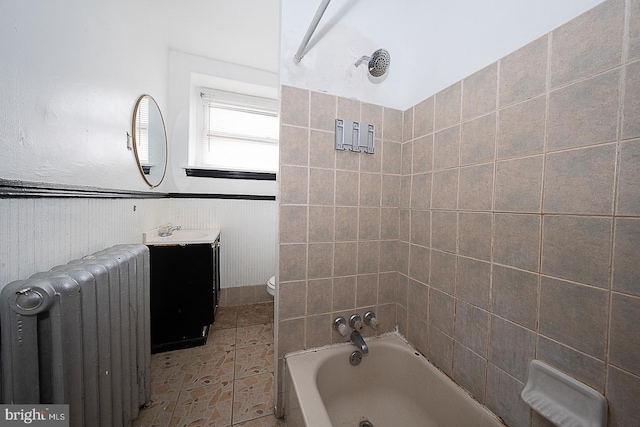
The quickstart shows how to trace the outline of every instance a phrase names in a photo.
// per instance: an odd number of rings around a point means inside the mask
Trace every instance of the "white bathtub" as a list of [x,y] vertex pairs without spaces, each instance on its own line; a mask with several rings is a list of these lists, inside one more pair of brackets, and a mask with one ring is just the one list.
[[292,354],[286,356],[285,418],[288,427],[358,427],[362,421],[367,421],[374,427],[414,426],[437,427],[493,427],[504,426],[496,417],[430,363],[397,334],[388,334],[382,337],[367,340],[369,352],[358,366],[352,366],[349,362],[349,356],[357,347],[347,344]]

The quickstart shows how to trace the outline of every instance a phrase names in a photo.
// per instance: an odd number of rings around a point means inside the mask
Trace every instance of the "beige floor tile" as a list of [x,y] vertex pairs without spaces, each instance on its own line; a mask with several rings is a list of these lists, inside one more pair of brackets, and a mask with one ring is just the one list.
[[250,376],[274,372],[273,371],[274,357],[274,347],[272,343],[267,345],[259,345],[236,349],[235,368],[235,374],[234,379],[238,380]]
[[192,426],[223,427],[229,426],[231,422],[233,394],[233,382],[220,382],[204,387],[197,387],[190,390],[183,390],[180,394],[170,425],[172,427]]
[[152,396],[150,407],[141,410],[138,416],[133,423],[133,427],[165,427],[169,425],[173,413],[175,409],[179,394],[179,386],[177,391],[172,391],[165,393],[160,393],[155,391],[156,396]]
[[191,389],[195,387],[211,385],[216,383],[229,381],[233,381],[235,354],[235,350],[215,352],[198,355],[193,358],[184,378],[183,389]]
[[274,340],[273,333],[273,326],[270,322],[269,324],[264,324],[241,327],[237,328],[236,343],[236,347],[239,349],[250,346],[273,344]]
[[215,315],[215,319],[211,329],[217,330],[233,328],[237,328],[237,323],[238,307],[219,307]]
[[284,423],[273,415],[266,416],[268,417],[263,417],[233,425],[235,427],[280,427],[284,426]]
[[273,414],[273,373],[268,373],[245,378],[234,381],[233,423],[238,423]]

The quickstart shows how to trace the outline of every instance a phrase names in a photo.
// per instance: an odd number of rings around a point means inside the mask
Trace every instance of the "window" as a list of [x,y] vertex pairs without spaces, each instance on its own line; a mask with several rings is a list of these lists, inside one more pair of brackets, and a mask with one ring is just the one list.
[[274,172],[278,169],[278,149],[279,127],[277,100],[208,89],[200,89],[201,120],[201,141],[198,145],[196,158],[199,166],[227,170]]
[[136,149],[139,160],[142,165],[149,165],[149,98],[145,97],[140,100],[136,116]]

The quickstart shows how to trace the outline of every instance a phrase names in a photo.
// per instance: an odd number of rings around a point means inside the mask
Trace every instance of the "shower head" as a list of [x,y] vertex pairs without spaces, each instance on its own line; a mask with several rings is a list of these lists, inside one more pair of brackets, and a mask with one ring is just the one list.
[[362,56],[355,64],[356,67],[362,64],[364,61],[368,61],[368,70],[371,76],[376,77],[380,77],[384,75],[387,71],[389,67],[390,63],[390,55],[388,51],[384,49],[378,49],[370,56]]

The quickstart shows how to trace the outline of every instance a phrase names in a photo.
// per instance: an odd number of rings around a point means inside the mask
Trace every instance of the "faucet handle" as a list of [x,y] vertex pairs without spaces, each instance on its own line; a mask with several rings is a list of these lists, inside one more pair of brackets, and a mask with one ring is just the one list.
[[355,330],[360,331],[364,328],[364,324],[359,314],[354,314],[350,316],[349,321],[350,326]]
[[333,329],[338,332],[341,336],[345,337],[349,334],[349,330],[346,321],[343,317],[338,317],[334,319],[333,324]]
[[379,322],[376,317],[374,312],[370,311],[367,311],[364,316],[364,323],[370,326],[374,329],[377,329],[379,325]]

